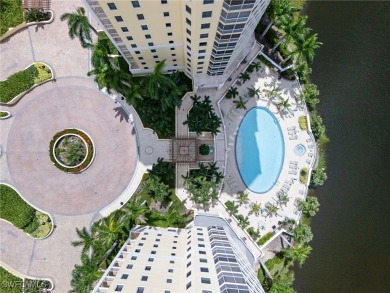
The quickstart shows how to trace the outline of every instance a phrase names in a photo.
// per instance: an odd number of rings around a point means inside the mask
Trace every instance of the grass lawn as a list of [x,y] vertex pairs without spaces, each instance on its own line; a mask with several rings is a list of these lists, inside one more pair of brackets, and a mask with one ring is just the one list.
[[4,103],[8,103],[15,97],[21,93],[26,91],[31,88],[35,84],[40,83],[52,77],[52,73],[48,67],[41,63],[36,63],[26,69],[18,72],[10,76],[5,80],[0,82],[0,102]]
[[22,287],[23,283],[23,280],[16,276],[15,276],[6,270],[2,267],[0,267],[0,293],[22,293],[23,291]]
[[21,0],[2,0],[0,6],[0,36],[4,34],[11,28],[15,27],[20,24],[24,21],[23,16],[23,12]]
[[0,184],[0,218],[4,219],[12,223],[12,224],[28,233],[33,237],[40,238],[44,237],[50,232],[52,224],[50,220],[49,216],[36,210],[23,200],[15,190],[10,187],[6,185]]

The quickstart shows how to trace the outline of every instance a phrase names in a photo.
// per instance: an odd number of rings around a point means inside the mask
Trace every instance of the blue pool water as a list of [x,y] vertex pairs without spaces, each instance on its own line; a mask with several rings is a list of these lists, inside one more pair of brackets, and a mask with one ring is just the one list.
[[261,107],[257,107],[250,110],[246,115],[240,125],[236,139],[236,143],[235,147],[236,153],[236,161],[242,179],[247,187],[252,191],[258,193],[264,193],[270,190],[277,181],[280,174],[284,159],[284,142],[282,132],[279,124],[276,118],[267,108]]

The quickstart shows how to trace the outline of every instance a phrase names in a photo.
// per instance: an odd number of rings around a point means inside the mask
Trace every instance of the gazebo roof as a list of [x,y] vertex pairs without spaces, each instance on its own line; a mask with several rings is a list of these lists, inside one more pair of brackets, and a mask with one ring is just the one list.
[[22,7],[25,9],[41,9],[46,10],[50,9],[51,0],[22,0]]
[[198,142],[196,137],[186,136],[182,136],[180,137],[176,137],[172,139],[171,144],[171,161],[175,163],[190,163],[197,162],[198,158]]

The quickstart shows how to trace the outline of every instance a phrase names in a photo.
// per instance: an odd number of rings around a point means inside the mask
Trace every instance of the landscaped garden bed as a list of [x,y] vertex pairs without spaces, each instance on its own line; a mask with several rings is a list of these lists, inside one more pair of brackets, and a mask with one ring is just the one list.
[[54,135],[54,136],[50,143],[50,157],[54,165],[59,169],[68,173],[76,174],[82,172],[90,166],[94,158],[95,150],[92,140],[85,132],[77,129],[66,129]]
[[0,119],[5,119],[10,117],[11,116],[10,112],[6,111],[0,111]]
[[301,130],[305,130],[306,132],[307,128],[307,120],[306,116],[302,116],[298,118],[299,125]]
[[52,78],[52,74],[51,70],[48,66],[41,62],[37,62],[29,67],[10,76],[5,80],[0,82],[0,103],[7,103],[11,102],[14,98],[20,94],[29,90],[34,86]]
[[29,234],[35,238],[43,238],[50,234],[52,227],[52,223],[50,217],[46,214],[36,210],[21,198],[19,194],[12,188],[4,184],[0,184],[0,218],[8,221],[14,225],[18,228]]
[[23,16],[22,1],[20,0],[5,0],[0,2],[0,36],[4,34],[11,28],[15,27],[20,24],[24,22]]

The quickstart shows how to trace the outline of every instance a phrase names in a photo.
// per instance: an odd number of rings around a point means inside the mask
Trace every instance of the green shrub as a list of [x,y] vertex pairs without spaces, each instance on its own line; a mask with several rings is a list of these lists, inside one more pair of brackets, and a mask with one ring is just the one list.
[[46,21],[50,20],[51,14],[50,12],[46,12],[41,9],[29,9],[25,11],[25,18],[27,22],[35,22]]
[[23,22],[23,12],[21,0],[4,0],[0,1],[0,35],[2,35],[6,33],[9,29],[15,27]]
[[0,111],[0,117],[2,118],[8,116],[8,113],[4,111]]
[[313,170],[311,178],[310,185],[315,187],[316,186],[320,186],[324,184],[327,179],[327,175],[324,169],[318,169],[320,168]]
[[306,116],[300,116],[298,119],[299,125],[301,129],[306,131],[307,129],[307,120]]
[[47,80],[51,78],[52,76],[52,74],[50,68],[42,63],[35,63],[34,66],[37,70],[38,71],[38,75],[34,78],[34,83],[37,84]]
[[313,134],[316,139],[318,139],[325,134],[325,131],[326,129],[322,119],[321,116],[316,113],[314,113],[311,117],[311,126]]
[[302,168],[300,171],[300,175],[299,179],[301,183],[306,184],[308,180],[308,169],[306,168]]
[[274,234],[273,232],[270,232],[266,234],[262,237],[261,237],[257,243],[260,247],[261,246],[265,243],[270,239],[271,239]]
[[199,148],[199,153],[202,155],[209,155],[210,151],[210,147],[208,145],[204,144],[202,144]]
[[277,256],[274,257],[274,258],[267,260],[265,264],[268,270],[271,271],[275,266],[276,265],[281,264],[283,262],[283,258],[281,258]]
[[9,102],[15,97],[21,93],[31,88],[34,84],[34,80],[38,75],[38,70],[34,66],[30,66],[30,67],[24,70],[18,72],[12,75],[5,80],[0,82],[0,102],[5,103]]
[[29,225],[33,221],[35,213],[35,209],[23,200],[15,190],[8,186],[0,184],[0,203],[1,208],[0,211],[0,218],[7,220],[13,224],[17,227],[22,229]]

